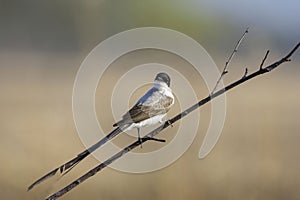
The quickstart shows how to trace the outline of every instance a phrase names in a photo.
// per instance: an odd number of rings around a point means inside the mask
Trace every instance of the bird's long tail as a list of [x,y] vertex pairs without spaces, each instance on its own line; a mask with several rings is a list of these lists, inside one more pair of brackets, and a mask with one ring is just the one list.
[[39,179],[37,180],[32,184],[28,187],[28,191],[30,190],[37,185],[51,177],[55,175],[59,170],[62,175],[63,175],[67,173],[80,162],[94,151],[116,136],[123,131],[118,127],[119,128],[114,129],[112,132],[89,148],[77,155],[76,157],[60,166],[61,167],[56,168]]

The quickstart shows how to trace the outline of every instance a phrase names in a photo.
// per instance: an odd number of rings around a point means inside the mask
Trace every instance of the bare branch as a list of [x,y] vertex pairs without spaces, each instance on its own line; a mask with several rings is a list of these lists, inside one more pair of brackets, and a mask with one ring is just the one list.
[[271,71],[283,63],[290,61],[290,58],[293,54],[300,46],[300,41],[293,49],[291,52],[281,59],[268,66],[264,68],[260,68],[256,71],[245,77],[234,82],[212,94],[208,96],[192,106],[181,113],[177,115],[164,124],[150,132],[144,137],[131,144],[105,161],[94,168],[64,188],[57,192],[47,198],[47,200],[54,200],[68,192],[90,177],[94,175],[103,169],[116,160],[143,143],[149,140],[161,132],[161,131],[182,118],[187,115],[191,112],[210,101],[215,98],[221,95],[231,89],[257,76]]
[[222,72],[221,75],[217,81],[215,86],[211,93],[212,95],[215,92],[218,87],[218,86],[224,75],[228,73],[227,69],[232,59],[236,53],[239,47],[245,36],[249,31],[249,28],[247,28],[241,37],[238,41],[234,48],[234,49],[226,62]]

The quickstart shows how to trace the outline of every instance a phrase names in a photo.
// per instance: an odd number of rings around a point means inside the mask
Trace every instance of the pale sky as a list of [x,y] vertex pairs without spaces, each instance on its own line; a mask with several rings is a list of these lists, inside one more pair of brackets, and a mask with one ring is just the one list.
[[233,21],[233,23],[240,23],[247,24],[251,26],[260,26],[265,28],[269,30],[278,32],[281,34],[289,34],[297,37],[300,36],[300,0],[238,0],[240,1],[234,0],[192,0],[186,2],[186,6],[190,7],[191,10],[195,12],[199,12],[199,6],[205,6],[205,12],[209,14],[216,15],[224,16]]

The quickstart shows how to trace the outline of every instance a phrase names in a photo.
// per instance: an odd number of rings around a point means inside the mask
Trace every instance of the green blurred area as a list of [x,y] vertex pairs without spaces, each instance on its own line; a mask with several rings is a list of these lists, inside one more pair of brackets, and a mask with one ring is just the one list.
[[[103,0],[79,1],[36,1],[0,0],[0,105],[1,109],[0,122],[0,156],[2,160],[0,167],[0,195],[2,199],[41,199],[63,187],[98,163],[97,159],[90,158],[78,166],[69,174],[61,179],[56,177],[47,183],[41,185],[30,192],[26,192],[27,186],[40,176],[79,153],[84,149],[76,132],[72,112],[72,90],[77,71],[84,58],[98,43],[117,33],[133,28],[146,26],[170,28],[181,32],[191,37],[204,46],[221,69],[239,37],[249,24],[236,22],[221,13],[214,12],[204,3],[189,5],[189,1],[128,1]],[[201,120],[198,134],[190,149],[174,164],[157,172],[136,175],[123,173],[107,168],[60,199],[231,199],[273,199],[298,199],[300,182],[299,120],[298,116],[300,112],[299,52],[297,52],[290,63],[285,64],[271,73],[240,86],[227,95],[227,117],[220,141],[210,155],[203,160],[198,160],[198,154],[210,117],[209,105],[201,108]],[[255,70],[268,48],[272,51],[266,63],[271,63],[285,54],[295,45],[295,34],[288,32],[282,34],[262,26],[253,26],[233,61],[224,83],[229,83],[241,77],[244,72],[244,67],[248,67],[250,72]],[[206,97],[207,91],[200,85],[195,85],[200,97]],[[97,106],[99,112],[109,106],[98,101]],[[114,119],[108,117],[106,126],[108,130]],[[170,57],[170,63],[178,61],[171,56],[165,56],[166,61]],[[173,134],[171,127],[162,134]],[[169,116],[173,116],[180,110],[172,110]],[[196,77],[190,77],[190,81],[197,83]],[[124,59],[127,65],[133,61]],[[122,68],[121,62],[115,68]],[[188,66],[182,65],[183,70]]]
[[[206,15],[205,8],[199,7],[199,12],[194,12],[181,1],[108,1],[54,1],[35,1],[2,1],[0,9],[1,25],[1,49],[45,51],[46,52],[77,52],[88,51],[97,43],[112,35],[128,29],[147,26],[162,27],[173,29],[184,33],[205,44],[209,41],[215,41],[208,46],[217,46],[216,49],[221,47],[216,44],[226,42],[220,36],[232,33],[237,35],[234,25],[225,19],[219,18],[212,15]],[[246,28],[247,24],[238,27],[239,30]]]

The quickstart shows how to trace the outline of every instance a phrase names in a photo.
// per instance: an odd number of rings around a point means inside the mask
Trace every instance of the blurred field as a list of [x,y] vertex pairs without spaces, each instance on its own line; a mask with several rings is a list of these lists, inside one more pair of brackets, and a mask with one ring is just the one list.
[[[208,105],[201,109],[201,120],[198,135],[192,146],[180,159],[170,166],[154,173],[136,175],[123,173],[108,168],[96,175],[62,198],[63,199],[141,199],[223,199],[297,199],[300,182],[300,173],[298,168],[300,157],[299,149],[300,129],[298,117],[300,109],[298,103],[300,99],[299,91],[298,62],[292,62],[281,66],[278,70],[240,86],[227,94],[227,114],[225,126],[220,140],[211,154],[203,160],[198,160],[198,153],[208,123],[210,110]],[[79,61],[68,54],[63,57],[56,56],[45,61],[41,55],[29,54],[14,54],[14,60],[7,54],[1,58],[6,67],[1,69],[1,126],[0,155],[2,159],[1,166],[0,191],[2,199],[41,199],[61,188],[98,163],[95,159],[89,158],[83,163],[78,166],[69,174],[61,179],[57,178],[39,186],[32,191],[26,193],[26,187],[37,178],[83,150],[83,146],[78,137],[73,123],[71,101],[72,88]],[[204,97],[207,93],[200,83],[198,95]],[[172,134],[174,130],[170,127],[163,135]],[[106,126],[110,129],[113,119],[109,118]],[[52,66],[67,65],[63,70]],[[97,102],[97,111],[101,110],[101,103]],[[50,65],[46,68],[39,68],[44,64]],[[173,115],[178,111],[172,110],[169,116]],[[147,143],[144,149],[137,151],[146,151]]]

